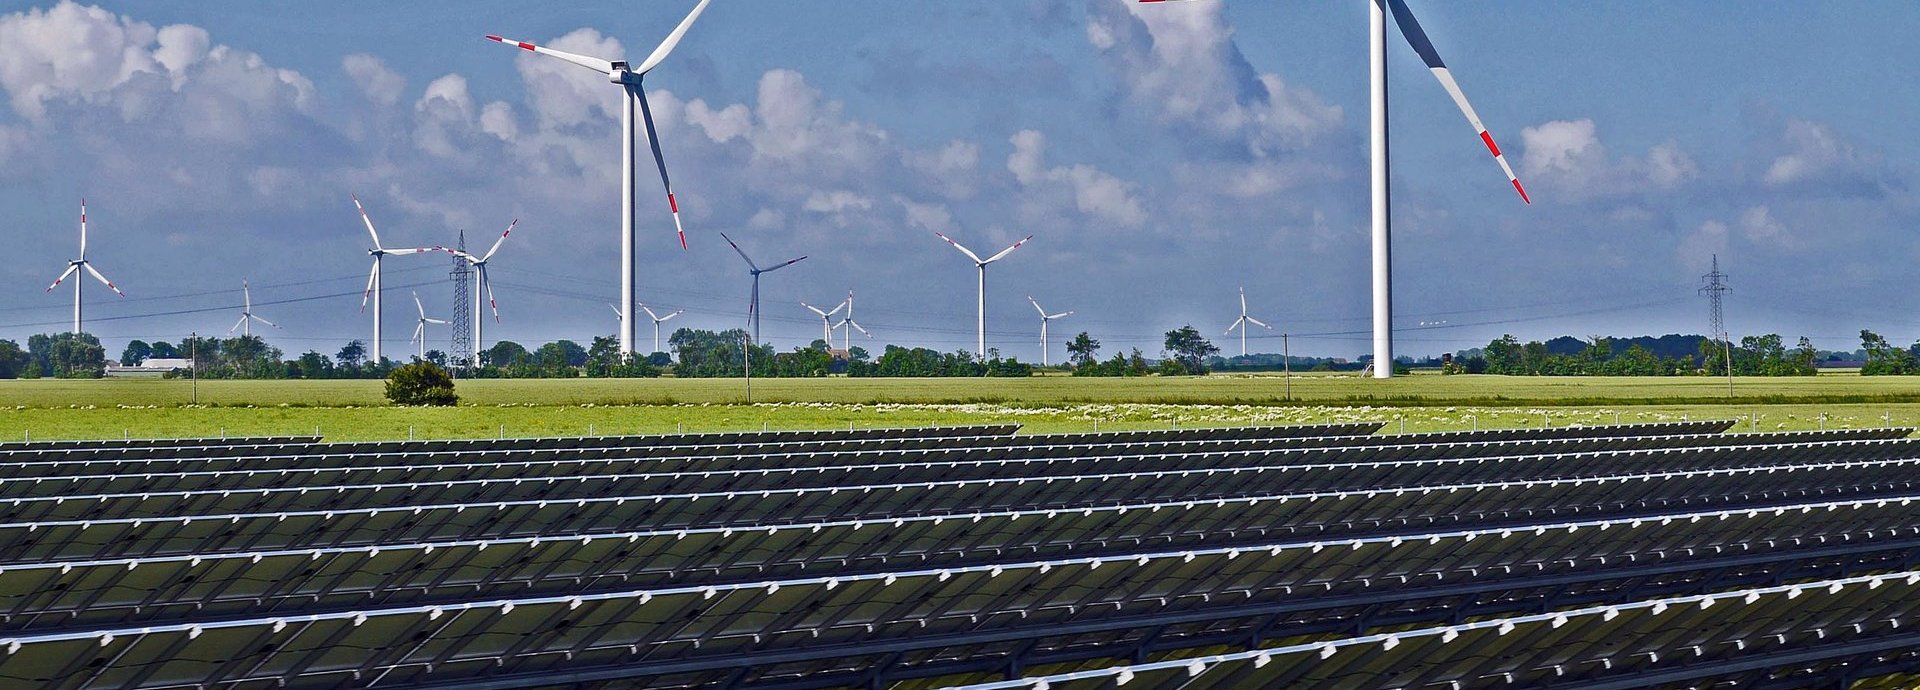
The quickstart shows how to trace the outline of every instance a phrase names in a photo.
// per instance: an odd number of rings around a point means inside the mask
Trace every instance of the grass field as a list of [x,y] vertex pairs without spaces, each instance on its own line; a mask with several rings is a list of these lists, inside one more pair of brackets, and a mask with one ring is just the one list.
[[1415,431],[1718,418],[1747,420],[1742,428],[1763,430],[1920,424],[1920,378],[1828,374],[1816,377],[1740,379],[1729,397],[1725,378],[1568,378],[1416,375],[1385,381],[1334,375],[1296,375],[1290,389],[1279,375],[1098,379],[1053,376],[1024,379],[756,379],[749,405],[743,381],[704,379],[463,380],[457,384],[463,403],[457,408],[411,409],[385,406],[380,381],[201,381],[195,406],[189,381],[136,379],[0,381],[0,439],[154,437],[320,433],[332,440],[567,435],[756,429],[1020,422],[1034,432],[1159,428],[1175,425],[1288,424],[1372,420],[1389,422],[1389,431]]

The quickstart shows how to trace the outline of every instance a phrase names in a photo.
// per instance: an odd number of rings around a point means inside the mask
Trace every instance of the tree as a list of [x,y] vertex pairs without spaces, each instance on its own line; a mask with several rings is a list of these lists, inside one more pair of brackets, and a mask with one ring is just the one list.
[[491,347],[483,351],[483,360],[486,365],[494,367],[505,368],[528,363],[532,359],[527,349],[514,341],[501,340]]
[[311,350],[301,355],[299,359],[291,363],[290,370],[290,375],[300,378],[313,379],[320,379],[331,378],[335,375],[333,362],[323,354]]
[[1219,352],[1219,348],[1208,341],[1190,324],[1167,332],[1164,345],[1166,354],[1177,362],[1183,372],[1190,375],[1203,375],[1207,373],[1206,363],[1209,357]]
[[430,362],[419,361],[394,369],[388,376],[385,388],[386,397],[394,404],[412,406],[450,406],[458,403],[452,378],[446,370]]
[[1484,352],[1487,373],[1499,375],[1521,375],[1527,373],[1524,368],[1524,358],[1520,344],[1513,335],[1508,334],[1489,343]]
[[175,359],[182,358],[182,355],[173,344],[163,341],[155,341],[149,344],[150,350],[148,357],[152,358],[171,359]]
[[17,342],[10,340],[0,340],[0,379],[12,379],[21,377],[33,362],[31,355],[20,347]]
[[124,366],[136,366],[152,356],[152,347],[147,343],[141,340],[136,339],[130,341],[123,351],[119,359],[120,364]]
[[365,362],[367,355],[367,350],[363,342],[359,340],[353,340],[348,343],[337,352],[335,358],[341,366],[351,368],[358,368]]
[[1866,352],[1866,360],[1861,369],[1861,375],[1907,375],[1916,373],[1920,368],[1913,354],[1908,350],[1891,346],[1885,338],[1868,330],[1861,330],[1862,349]]
[[1069,360],[1076,369],[1084,368],[1097,363],[1098,359],[1097,355],[1101,345],[1099,341],[1090,337],[1087,332],[1081,332],[1070,341],[1066,347],[1070,355]]
[[94,335],[83,333],[61,333],[50,335],[35,335],[29,337],[29,356],[36,368],[35,375],[49,375],[61,378],[98,378],[103,376],[106,359],[105,350]]

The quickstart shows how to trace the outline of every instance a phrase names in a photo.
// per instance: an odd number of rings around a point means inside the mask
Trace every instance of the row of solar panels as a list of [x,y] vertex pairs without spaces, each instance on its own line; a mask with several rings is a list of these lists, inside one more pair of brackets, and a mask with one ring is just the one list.
[[[1465,530],[1347,541],[1281,541],[1224,549],[1163,551],[1125,556],[1017,560],[977,566],[535,596],[469,597],[438,603],[407,603],[307,613],[300,609],[169,623],[142,619],[106,625],[98,619],[140,614],[138,605],[43,614],[85,617],[90,627],[19,632],[1,639],[0,679],[58,687],[147,687],[150,679],[203,679],[219,684],[286,680],[294,688],[368,684],[397,685],[482,676],[491,681],[539,685],[555,674],[602,674],[652,687],[831,677],[871,667],[883,655],[891,678],[956,673],[963,662],[1005,664],[1011,647],[1054,662],[1111,655],[1153,629],[1152,642],[1170,649],[1203,649],[1219,643],[1222,629],[1249,640],[1291,639],[1334,631],[1430,624],[1594,604],[1631,608],[1619,594],[1688,596],[1719,588],[1766,585],[1783,576],[1842,578],[1855,571],[1896,569],[1920,556],[1920,511],[1910,497],[1882,502],[1782,505],[1775,510],[1684,513],[1664,519],[1541,522],[1524,528]],[[342,584],[385,592],[396,589],[379,575],[341,574]],[[192,611],[197,600],[175,598],[173,608]]]
[[[1465,620],[1642,601],[1920,566],[1920,486],[1907,480],[1920,460],[1904,433],[1640,437],[1595,431],[1605,441],[1372,444],[1346,439],[1328,448],[1186,453],[1207,443],[1169,444],[1154,454],[1088,444],[1076,451],[1023,459],[950,457],[934,464],[806,454],[820,465],[780,468],[780,452],[720,454],[726,469],[519,461],[504,475],[457,462],[426,468],[284,473],[287,492],[264,483],[218,494],[205,487],[272,474],[241,470],[149,474],[137,481],[174,481],[173,492],[17,499],[16,510],[80,511],[98,518],[0,523],[0,648],[0,687],[460,687],[868,687],[925,677],[960,683],[1097,668],[1133,668],[1126,680],[1158,678],[1154,660],[1378,630],[1451,627]],[[302,500],[300,489],[334,499],[313,510],[275,510],[261,500]],[[113,476],[45,478],[44,487],[118,486]],[[108,517],[104,510],[173,511],[165,515]],[[269,509],[221,514],[222,500]],[[1115,683],[1117,674],[1098,679],[1058,677],[1047,682]],[[439,481],[375,482],[426,475]]]
[[[780,438],[795,432],[513,440],[491,446],[482,441],[436,441],[268,446],[224,445],[211,447],[165,446],[135,452],[88,449],[55,452],[0,453],[0,468],[9,468],[7,476],[37,476],[66,473],[124,473],[204,466],[266,468],[302,466],[308,464],[407,465],[451,458],[530,461],[546,459],[675,457],[688,458],[736,455],[745,452],[761,455],[868,454],[912,450],[964,453],[987,448],[1050,448],[1063,449],[1132,444],[1243,441],[1278,443],[1290,440],[1304,447],[1372,433],[1382,426],[1379,422],[1307,426],[1237,427],[1025,436],[1012,436],[1017,427],[959,427],[918,430],[812,432],[820,438]],[[1706,421],[1609,426],[1469,431],[1421,435],[1420,442],[1503,442],[1555,439],[1712,434],[1727,430],[1733,422]]]
[[[1725,447],[1602,451],[1563,455],[1501,454],[1431,460],[1343,461],[1303,465],[1264,465],[1232,457],[1159,460],[1102,474],[1054,473],[1044,464],[907,465],[876,473],[871,465],[789,472],[608,475],[530,480],[494,479],[436,483],[360,484],[21,498],[0,502],[0,564],[38,558],[52,533],[69,554],[101,541],[81,534],[121,534],[107,543],[120,550],[146,545],[123,534],[203,533],[210,523],[237,534],[244,523],[270,523],[275,530],[307,534],[308,525],[374,521],[400,532],[458,524],[501,524],[493,516],[564,511],[566,529],[578,529],[576,515],[619,516],[623,524],[664,527],[794,524],[829,519],[874,519],[992,509],[1072,508],[1135,502],[1548,481],[1671,472],[1811,468],[1840,463],[1862,468],[1897,467],[1920,454],[1920,439],[1802,441],[1783,436],[1755,435]],[[173,551],[211,548],[203,536],[164,537]]]

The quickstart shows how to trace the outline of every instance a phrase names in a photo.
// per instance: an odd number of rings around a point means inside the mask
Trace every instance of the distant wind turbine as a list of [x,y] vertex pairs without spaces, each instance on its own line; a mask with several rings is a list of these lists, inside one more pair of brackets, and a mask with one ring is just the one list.
[[1224,332],[1231,335],[1237,328],[1240,332],[1240,356],[1244,358],[1247,354],[1246,337],[1249,323],[1271,330],[1271,326],[1248,315],[1248,309],[1243,287],[1239,290],[1240,304],[1240,317]]
[[850,352],[850,336],[852,331],[857,329],[871,340],[872,334],[853,319],[854,303],[854,292],[850,289],[847,298],[843,303],[845,307],[845,313],[841,321],[837,323],[834,328],[843,330],[843,350]]
[[749,266],[752,279],[752,290],[749,308],[749,320],[752,332],[753,343],[757,344],[761,342],[760,335],[759,287],[761,275],[793,265],[807,258],[805,255],[765,269],[760,268],[739,246],[724,233],[719,233]]
[[[1404,0],[1369,0],[1370,116],[1372,248],[1371,259],[1372,273],[1373,369],[1375,378],[1390,378],[1392,374],[1392,285],[1390,251],[1390,174],[1386,48],[1387,40],[1386,18],[1390,12],[1404,37],[1465,116],[1523,201],[1530,205],[1528,194]],[[1167,0],[1138,0],[1144,3],[1159,3]]]
[[942,233],[935,232],[936,236],[947,242],[974,262],[978,270],[977,319],[977,349],[976,356],[984,360],[986,356],[986,347],[984,343],[984,328],[985,282],[986,269],[988,265],[1005,257],[1031,239],[1031,235],[1024,238],[986,259],[982,259],[972,251]]
[[425,329],[428,324],[444,325],[450,323],[445,320],[427,317],[424,311],[424,307],[415,291],[413,297],[419,313],[419,318],[411,340],[419,344],[419,359],[425,360],[426,351],[425,342]]
[[[123,298],[126,296],[115,284],[94,268],[86,257],[87,243],[87,219],[86,204],[83,197],[80,208],[79,258],[69,261],[67,269],[45,290],[50,292],[66,279],[83,270]],[[83,305],[82,288],[84,280],[75,280],[72,332],[76,334],[82,333],[82,313]]]
[[236,328],[242,330],[243,337],[251,337],[250,324],[255,321],[271,327],[278,328],[277,324],[271,322],[252,313],[251,308],[250,287],[247,281],[243,278],[243,312],[237,323],[228,330],[231,335]]
[[[686,249],[686,238],[650,109],[643,86],[644,77],[669,55],[711,0],[701,0],[691,13],[636,67],[623,60],[611,60],[575,54],[488,34],[488,39],[561,60],[602,73],[623,88],[621,148],[622,152],[621,215],[621,304],[634,305],[635,273],[633,262],[635,166],[634,153],[636,143],[634,122],[636,102],[640,110],[653,156],[658,167],[682,248]],[[621,322],[619,344],[621,354],[633,354],[634,323],[629,308],[620,310]]]
[[373,315],[372,361],[376,363],[382,359],[382,266],[382,257],[389,255],[406,255],[440,251],[440,248],[428,247],[389,249],[384,247],[368,214],[355,195],[353,201],[372,239],[373,248],[367,251],[373,258],[372,268],[366,288],[363,294],[362,311],[371,299]]
[[[468,262],[475,270],[476,298],[484,295],[488,306],[497,324],[500,317],[487,269],[488,263],[501,247],[517,225],[518,219],[514,219],[509,226],[486,253],[477,257],[470,253],[459,249],[448,250],[451,254]],[[478,363],[480,354],[484,349],[483,340],[484,314],[478,299],[473,300],[473,335],[472,344],[474,361]]]
[[839,312],[849,304],[845,299],[830,310],[823,310],[803,301],[799,304],[822,318],[823,328],[823,341],[826,348],[831,348],[831,335],[834,327],[830,317]]
[[663,316],[657,314],[646,305],[642,303],[638,305],[652,320],[653,330],[653,347],[652,352],[661,352],[660,345],[660,324],[685,312],[683,310],[676,310]]
[[1042,347],[1042,367],[1049,366],[1048,341],[1048,325],[1051,320],[1062,318],[1074,314],[1072,310],[1056,314],[1048,314],[1037,302],[1033,297],[1029,295],[1029,300],[1039,314],[1042,320],[1041,324],[1040,339]]

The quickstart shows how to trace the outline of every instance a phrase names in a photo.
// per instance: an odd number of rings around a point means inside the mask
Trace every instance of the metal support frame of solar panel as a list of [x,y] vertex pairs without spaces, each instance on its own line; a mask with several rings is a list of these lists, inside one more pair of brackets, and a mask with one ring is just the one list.
[[0,441],[0,453],[11,452],[51,450],[109,450],[156,448],[210,448],[240,445],[273,445],[317,442],[321,437],[315,436],[291,435],[280,436],[189,437],[156,439],[95,439],[20,441]]
[[[1107,477],[1023,481],[986,480],[924,485],[906,485],[872,491],[857,487],[665,496],[616,496],[478,504],[398,505],[362,509],[23,523],[0,524],[0,562],[22,562],[115,554],[157,554],[255,548],[302,548],[325,536],[334,545],[379,541],[512,536],[562,535],[582,531],[608,531],[605,525],[677,527],[743,527],[840,519],[884,519],[909,515],[967,514],[987,509],[1030,507],[1078,508],[1179,499],[1226,500],[1286,493],[1248,481],[1248,474],[1279,472],[1274,467],[1249,470],[1164,472]],[[1320,501],[1354,495],[1425,496],[1440,486],[1515,495],[1499,499],[1515,509],[1555,505],[1584,483],[1621,482],[1618,478],[1575,477],[1552,480],[1458,484],[1433,483],[1320,494]],[[1817,464],[1800,463],[1767,469],[1765,473],[1798,472],[1796,480],[1823,491],[1852,492],[1888,491],[1911,484],[1904,477],[1913,459]],[[1761,471],[1750,467],[1727,470],[1627,474],[1644,479],[1706,477],[1724,493],[1687,498],[1687,494],[1630,493],[1622,506],[1654,511],[1671,501],[1745,500],[1812,490],[1772,491]],[[1400,507],[1382,506],[1371,520],[1407,522],[1393,513]],[[1440,514],[1422,519],[1460,519]]]
[[685,475],[726,471],[795,473],[857,467],[876,472],[902,466],[925,477],[895,476],[894,482],[962,477],[968,467],[1023,464],[1046,468],[1051,474],[1113,472],[1107,465],[1149,464],[1161,469],[1240,464],[1296,464],[1338,456],[1358,460],[1376,456],[1441,458],[1481,452],[1481,448],[1498,448],[1504,452],[1573,453],[1612,448],[1672,448],[1739,444],[1903,438],[1907,431],[1882,429],[1771,433],[1730,437],[1697,435],[1647,438],[1620,437],[1491,443],[1394,444],[1393,437],[1315,438],[1311,444],[1287,440],[1154,443],[1115,447],[1006,446],[987,451],[902,451],[868,454],[812,453],[683,458],[579,459],[516,462],[478,461],[456,456],[444,464],[376,465],[325,463],[294,469],[124,473],[23,478],[0,484],[0,500],[41,496],[69,497],[108,493],[202,492],[259,488],[469,481],[481,478],[524,480],[621,474]]
[[[233,457],[144,458],[131,462],[88,462],[86,457],[23,463],[0,462],[0,477],[17,478],[68,474],[131,473],[166,468],[213,469],[226,468],[263,469],[296,468],[317,464],[386,465],[411,465],[452,457],[526,462],[544,458],[601,457],[626,458],[668,457],[692,459],[749,455],[890,453],[894,452],[963,453],[972,448],[995,447],[1023,448],[1047,445],[1053,437],[1014,437],[1002,434],[963,437],[946,435],[923,438],[813,440],[771,444],[707,443],[683,445],[640,444],[632,447],[606,443],[571,446],[556,445],[542,449],[395,451],[372,453],[336,453],[331,445],[285,452]],[[1219,429],[1207,434],[1221,442],[1236,438],[1276,445],[1313,442],[1327,436],[1305,430],[1315,429],[1334,434],[1366,433],[1374,424],[1315,427],[1278,427]],[[1209,440],[1168,441],[1168,443],[1205,443]]]
[[320,445],[318,437],[244,437],[229,439],[184,439],[155,442],[132,442],[101,445],[83,445],[91,442],[50,442],[49,447],[0,449],[0,462],[29,462],[58,463],[76,459],[91,460],[133,460],[150,458],[197,457],[230,457],[268,453],[287,454],[302,453]]
[[[151,627],[179,639],[178,643],[233,626],[254,628],[261,639],[234,647],[247,650],[273,639],[267,628],[313,620],[333,626],[340,637],[325,643],[365,653],[378,646],[390,659],[397,650],[352,639],[394,640],[442,626],[431,622],[450,612],[456,617],[479,608],[483,626],[508,626],[501,634],[549,629],[556,619],[577,616],[579,622],[604,613],[606,625],[620,625],[646,610],[646,620],[676,621],[666,635],[622,640],[621,645],[645,645],[658,657],[712,656],[724,651],[742,657],[735,663],[749,663],[761,652],[814,644],[869,645],[946,632],[974,630],[982,616],[998,616],[1003,627],[1016,624],[1010,615],[1021,611],[1018,624],[1032,635],[1058,636],[1063,625],[1094,616],[1110,601],[1117,611],[1167,609],[1167,600],[1193,600],[1204,594],[1208,605],[1238,588],[1255,587],[1261,598],[1269,594],[1324,607],[1337,582],[1345,592],[1371,588],[1375,582],[1390,583],[1393,572],[1432,572],[1436,560],[1420,560],[1422,555],[1441,560],[1469,551],[1469,556],[1496,557],[1502,552],[1478,553],[1467,533],[1433,534],[1431,542],[1404,540],[1390,541],[1274,544],[1271,551],[1263,549],[1168,552],[1131,559],[1073,559],[842,577],[748,583],[733,586],[680,588],[575,596],[449,604],[437,609],[417,607],[331,614],[290,615],[244,623],[234,621],[172,624]],[[1725,536],[1697,526],[1699,521],[1682,519],[1610,525],[1615,531],[1610,542],[1598,524],[1583,525],[1603,537],[1571,536],[1578,524],[1539,525],[1537,530],[1503,533],[1480,531],[1481,543],[1508,548],[1510,562],[1527,563],[1550,545],[1559,548],[1550,564],[1565,558],[1570,569],[1580,562],[1634,552],[1643,541],[1659,539],[1658,533],[1691,534],[1705,545]],[[1857,530],[1904,533],[1914,550],[1899,562],[1907,565],[1920,556],[1920,529],[1912,526],[1918,508],[1907,506],[1849,507],[1853,510],[1880,510],[1886,513],[1853,527]],[[894,615],[871,618],[876,626],[846,625],[847,617],[876,602],[898,602]],[[1735,514],[1734,520],[1762,520],[1748,525],[1775,548],[1803,533],[1776,534],[1764,516]],[[78,634],[78,639],[108,647],[115,638],[150,634],[143,627],[109,632],[90,631]],[[471,656],[490,659],[497,655],[515,671],[545,672],[542,668],[527,669],[519,663],[529,650],[508,648]],[[1139,591],[1117,598],[1100,594],[1110,590],[1126,591],[1146,583],[1185,582],[1190,588],[1148,592]],[[399,628],[389,625],[362,630],[368,619],[391,616],[407,616],[413,621]],[[1002,607],[958,613],[960,601],[980,601],[985,596]],[[1328,567],[1338,562],[1349,570],[1279,584],[1274,578],[1329,572]],[[1705,549],[1676,543],[1672,551],[1689,559]],[[819,618],[803,625],[794,621],[790,612],[805,609]],[[1485,559],[1470,558],[1447,570],[1460,570],[1467,563],[1490,568]],[[768,622],[762,627],[726,616],[753,616]],[[504,620],[516,609],[522,610],[518,623],[493,623],[496,618]],[[695,610],[712,621],[682,620],[682,614]],[[566,654],[586,656],[585,640]],[[1089,597],[1081,593],[1099,578],[1099,590]],[[685,659],[654,668],[685,668]],[[1320,580],[1326,587],[1294,591]],[[1221,611],[1231,617],[1245,617],[1244,610]],[[1796,524],[1817,529],[1818,521],[1802,521]],[[1064,615],[1037,615],[1063,608]],[[703,636],[689,635],[689,629],[707,631]],[[1249,589],[1245,600],[1255,601],[1255,590]],[[1136,627],[1144,621],[1128,619],[1127,626]],[[589,609],[576,615],[571,611],[584,605]],[[36,635],[17,635],[16,642]],[[625,674],[635,665],[626,661]],[[587,666],[575,660],[572,668]],[[1371,575],[1352,571],[1370,569]],[[712,615],[724,609],[732,614]],[[1609,576],[1604,566],[1598,574]]]
[[[1357,485],[1386,486],[1417,469],[1454,473],[1440,478],[1419,477],[1419,481],[1463,481],[1474,473],[1493,475],[1489,479],[1519,479],[1581,476],[1614,470],[1602,460],[1661,464],[1668,467],[1741,467],[1766,454],[1766,462],[1777,464],[1842,457],[1852,459],[1920,458],[1920,439],[1768,443],[1766,437],[1748,437],[1741,444],[1699,448],[1512,455],[1498,452],[1447,460],[1365,460],[1326,455],[1333,463],[1300,466],[1267,464],[1255,458],[1238,455],[1156,458],[1150,461],[1056,461],[880,465],[687,473],[642,473],[536,478],[513,477],[372,484],[301,485],[213,491],[179,491],[89,495],[40,495],[0,502],[0,520],[10,522],[147,518],[243,512],[345,511],[371,506],[546,500],[555,501],[610,495],[637,497],[692,494],[736,495],[772,491],[787,493],[811,489],[840,492],[911,485],[1056,482],[1074,484],[1148,474],[1161,478],[1190,477],[1197,473],[1240,473],[1252,477],[1276,477],[1296,483],[1325,480],[1309,487],[1322,491]],[[1364,481],[1341,479],[1334,469],[1369,473]],[[1487,472],[1488,467],[1510,467],[1517,473]],[[38,485],[57,490],[62,482]],[[1082,472],[1089,464],[1103,473]],[[1037,497],[1031,505],[1050,505]]]

